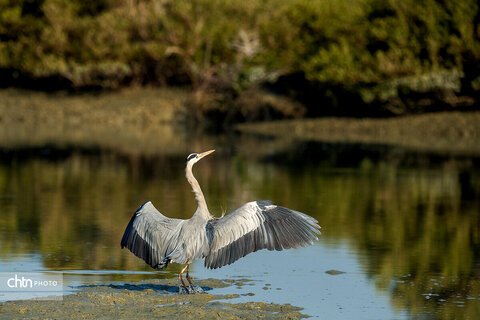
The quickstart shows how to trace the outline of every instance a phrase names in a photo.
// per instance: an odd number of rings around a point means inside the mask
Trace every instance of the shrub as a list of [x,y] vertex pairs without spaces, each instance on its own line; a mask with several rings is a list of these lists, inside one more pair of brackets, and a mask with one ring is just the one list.
[[228,96],[214,100],[231,104],[244,90],[257,89],[266,83],[274,83],[280,75],[302,74],[306,80],[321,87],[343,87],[346,91],[372,98],[387,83],[393,83],[399,79],[449,71],[462,75],[461,84],[463,92],[474,92],[480,80],[480,13],[477,1],[429,0],[422,1],[408,0],[255,0],[240,2],[232,0],[155,0],[121,1],[105,0],[98,1],[64,0],[0,0],[0,80],[5,85],[17,78],[21,81],[50,78],[59,78],[72,87],[96,86],[111,87],[132,83],[187,84],[197,89]]

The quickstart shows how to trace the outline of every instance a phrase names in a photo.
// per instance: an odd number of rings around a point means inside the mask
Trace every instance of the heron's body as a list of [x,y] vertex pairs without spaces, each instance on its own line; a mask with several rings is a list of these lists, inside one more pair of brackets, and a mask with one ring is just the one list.
[[193,189],[198,205],[197,209],[192,218],[186,220],[169,218],[161,214],[149,200],[136,211],[126,229],[121,243],[122,247],[126,247],[153,268],[165,268],[169,262],[176,262],[187,266],[180,272],[179,277],[187,293],[189,292],[182,279],[181,274],[187,269],[187,280],[191,283],[188,274],[188,267],[191,262],[204,258],[206,268],[218,268],[232,263],[250,253],[261,249],[276,250],[288,249],[311,244],[317,237],[319,227],[316,220],[306,214],[286,208],[274,205],[269,201],[256,201],[250,202],[221,218],[215,218],[210,215],[204,198],[197,180],[193,177],[192,170],[193,164],[213,151],[209,151],[198,155],[194,153],[187,158],[186,169],[186,176]]

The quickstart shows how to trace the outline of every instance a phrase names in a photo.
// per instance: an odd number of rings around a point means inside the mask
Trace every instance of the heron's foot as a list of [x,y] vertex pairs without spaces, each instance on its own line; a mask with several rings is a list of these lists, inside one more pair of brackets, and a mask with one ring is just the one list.
[[200,286],[196,286],[192,284],[193,285],[188,286],[189,293],[191,294],[204,293],[204,291]]
[[199,286],[190,286],[191,293],[204,293],[204,290]]
[[179,285],[179,294],[188,294],[192,293],[191,288],[188,288],[181,285]]
[[190,286],[186,287],[186,288],[181,285],[179,287],[179,294],[191,294],[204,293],[204,290],[199,286]]

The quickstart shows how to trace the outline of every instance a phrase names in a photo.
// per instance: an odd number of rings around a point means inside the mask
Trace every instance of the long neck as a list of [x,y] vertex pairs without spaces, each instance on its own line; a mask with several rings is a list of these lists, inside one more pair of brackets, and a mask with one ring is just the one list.
[[196,210],[195,215],[199,215],[203,217],[209,221],[212,217],[209,212],[203,193],[198,182],[194,176],[193,177],[192,168],[192,164],[188,164],[186,167],[186,177],[191,186],[196,198],[198,207],[197,208],[197,212]]

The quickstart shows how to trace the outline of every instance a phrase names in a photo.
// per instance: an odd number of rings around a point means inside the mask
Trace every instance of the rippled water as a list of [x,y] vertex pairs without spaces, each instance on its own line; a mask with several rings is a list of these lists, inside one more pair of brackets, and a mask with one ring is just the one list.
[[47,271],[64,272],[69,291],[74,291],[84,284],[114,281],[126,282],[161,277],[175,277],[180,267],[174,264],[165,271],[155,272],[126,250],[120,250],[120,239],[133,211],[146,200],[151,200],[162,213],[171,217],[189,218],[196,208],[193,195],[183,175],[184,160],[188,153],[216,148],[217,152],[198,163],[194,170],[206,196],[211,211],[218,216],[254,199],[270,199],[276,203],[313,215],[322,227],[322,234],[315,246],[280,252],[261,251],[250,255],[229,266],[216,270],[206,270],[200,260],[193,265],[192,275],[197,278],[235,279],[237,284],[221,289],[214,289],[214,293],[239,293],[238,301],[260,301],[288,303],[305,308],[303,313],[326,319],[480,318],[480,172],[478,158],[426,154],[378,146],[317,144],[296,142],[275,144],[255,137],[219,136],[197,141],[193,151],[187,140],[173,153],[133,153],[115,148],[49,145],[44,147],[12,146],[0,150],[0,271]]

